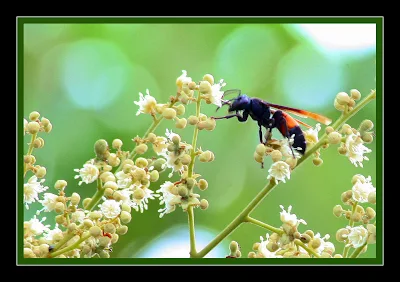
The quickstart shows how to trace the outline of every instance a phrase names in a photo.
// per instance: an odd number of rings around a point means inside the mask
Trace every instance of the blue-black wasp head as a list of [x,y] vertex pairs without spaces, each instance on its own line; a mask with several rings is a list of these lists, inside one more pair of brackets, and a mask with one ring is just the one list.
[[229,112],[244,110],[248,110],[250,105],[250,97],[244,94],[243,94],[241,95],[240,95],[234,99],[233,100],[229,107]]

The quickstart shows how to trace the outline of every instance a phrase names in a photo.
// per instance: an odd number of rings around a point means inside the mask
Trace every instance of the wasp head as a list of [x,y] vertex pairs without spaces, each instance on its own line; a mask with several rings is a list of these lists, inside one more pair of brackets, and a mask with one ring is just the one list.
[[248,109],[250,105],[250,98],[246,95],[242,94],[244,95],[240,95],[234,99],[229,108],[229,112],[244,110]]

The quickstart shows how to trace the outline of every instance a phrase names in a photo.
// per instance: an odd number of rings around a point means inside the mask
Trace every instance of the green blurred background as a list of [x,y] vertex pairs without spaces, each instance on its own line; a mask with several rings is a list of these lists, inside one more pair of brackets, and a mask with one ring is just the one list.
[[[288,24],[149,24],[24,24],[24,118],[35,109],[53,123],[52,133],[44,135],[45,148],[35,150],[37,163],[47,167],[46,183],[54,194],[54,182],[59,179],[68,180],[68,192],[78,191],[83,198],[92,196],[96,188],[94,184],[78,186],[73,169],[82,167],[83,163],[93,157],[93,143],[102,137],[111,143],[114,138],[121,138],[127,151],[134,147],[131,138],[142,135],[152,122],[149,115],[135,116],[138,107],[133,103],[147,87],[158,102],[165,103],[176,90],[175,80],[185,70],[197,82],[207,73],[214,75],[216,81],[223,78],[227,84],[224,89],[239,88],[245,93],[275,103],[305,109],[323,114],[335,120],[341,114],[333,108],[333,100],[338,92],[356,88],[365,96],[375,87],[376,47],[375,24],[313,24],[308,25]],[[258,126],[251,120],[244,124],[232,119],[219,121],[214,132],[200,131],[198,145],[215,153],[215,160],[211,163],[196,163],[195,170],[208,180],[209,188],[200,194],[211,204],[206,211],[195,209],[196,234],[198,249],[204,246],[238,214],[266,183],[270,160],[266,161],[264,170],[253,160],[253,153],[258,141]],[[347,158],[339,155],[334,146],[322,151],[323,165],[316,168],[310,160],[294,171],[290,181],[277,187],[251,215],[274,226],[280,226],[279,205],[293,206],[293,212],[307,221],[308,226],[301,226],[300,231],[311,229],[324,235],[329,233],[339,253],[344,247],[335,240],[335,231],[347,225],[345,218],[337,219],[332,212],[333,205],[340,204],[341,192],[351,189],[351,177],[357,173],[372,177],[372,182],[376,184],[376,143],[367,145],[373,150],[363,168],[355,168]],[[157,211],[160,207],[157,201],[150,201],[149,210],[142,214],[134,212],[128,233],[116,243],[111,257],[188,257],[187,215],[180,209],[159,219]],[[242,225],[207,256],[224,257],[229,253],[228,245],[231,240],[238,241],[245,256],[267,231],[252,225]],[[376,121],[376,102],[372,102],[348,123],[356,128],[364,118]],[[183,130],[174,128],[174,122],[164,121],[155,133],[163,135],[167,127],[178,133],[190,144],[194,127],[189,126]],[[375,245],[371,245],[361,257],[375,257]],[[31,218],[40,205],[36,203],[24,215],[25,219]],[[215,115],[215,106],[206,105],[202,111],[208,115]],[[165,172],[155,185],[154,189],[168,179]],[[194,112],[194,104],[187,106],[186,117]],[[54,226],[54,220],[49,216],[46,222]],[[25,144],[30,140],[25,136]]]

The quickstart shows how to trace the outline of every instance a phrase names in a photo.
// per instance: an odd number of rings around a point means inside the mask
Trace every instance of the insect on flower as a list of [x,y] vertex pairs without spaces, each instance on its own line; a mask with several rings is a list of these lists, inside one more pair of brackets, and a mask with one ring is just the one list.
[[[326,125],[331,124],[331,119],[319,114],[295,108],[270,103],[258,98],[250,97],[245,94],[241,94],[241,89],[232,89],[224,92],[223,97],[229,94],[238,93],[238,97],[228,100],[222,100],[222,106],[229,105],[228,112],[234,112],[236,113],[220,117],[212,117],[215,119],[227,119],[237,117],[239,122],[243,122],[247,121],[249,115],[253,120],[257,121],[259,128],[259,137],[260,143],[266,144],[271,135],[272,128],[277,128],[283,136],[289,139],[293,137],[293,141],[291,149],[294,156],[293,148],[300,153],[304,154],[306,150],[306,141],[299,124],[311,128],[311,126],[301,121],[290,116],[287,112],[305,118],[311,118]],[[262,127],[265,127],[267,131],[265,135],[266,141],[263,141]]]

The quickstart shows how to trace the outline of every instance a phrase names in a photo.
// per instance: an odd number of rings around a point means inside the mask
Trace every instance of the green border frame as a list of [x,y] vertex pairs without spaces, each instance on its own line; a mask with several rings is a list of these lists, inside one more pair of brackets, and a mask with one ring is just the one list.
[[[265,265],[383,265],[383,148],[383,46],[383,17],[251,17],[16,17],[17,41],[17,113],[18,145],[17,156],[18,161],[17,168],[17,234],[16,238],[17,254],[16,265],[23,265]],[[23,257],[23,245],[18,243],[23,241],[23,219],[24,207],[22,203],[23,187],[23,129],[22,118],[23,120],[24,75],[23,68],[24,64],[23,49],[24,27],[28,23],[44,24],[57,23],[149,23],[250,23],[376,23],[376,52],[377,56],[376,65],[376,88],[377,92],[376,105],[377,112],[376,123],[377,170],[376,177],[377,197],[382,200],[376,203],[377,217],[377,233],[382,235],[377,237],[376,244],[376,258],[371,258],[315,260],[303,259],[272,259],[267,261],[263,260],[246,258],[234,260],[229,260],[222,258],[193,259],[185,258],[138,258],[80,259],[29,259]]]

